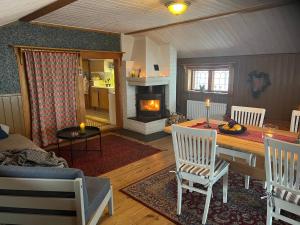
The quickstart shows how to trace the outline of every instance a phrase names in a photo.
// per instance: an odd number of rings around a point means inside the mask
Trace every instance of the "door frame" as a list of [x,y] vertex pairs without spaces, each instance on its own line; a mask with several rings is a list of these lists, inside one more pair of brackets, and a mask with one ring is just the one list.
[[119,52],[89,51],[80,51],[80,57],[82,62],[82,60],[95,59],[113,59],[114,65],[115,87],[116,107],[116,125],[119,129],[123,127],[123,110],[122,103],[121,86],[121,68],[123,52]]

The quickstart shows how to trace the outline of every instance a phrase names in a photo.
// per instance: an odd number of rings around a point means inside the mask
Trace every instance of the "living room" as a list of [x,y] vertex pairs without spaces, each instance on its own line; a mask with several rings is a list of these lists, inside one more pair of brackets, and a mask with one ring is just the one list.
[[300,167],[298,161],[300,154],[300,42],[300,3],[292,0],[253,0],[246,1],[224,0],[120,1],[74,0],[5,0],[0,3],[0,224],[181,224],[300,224]]

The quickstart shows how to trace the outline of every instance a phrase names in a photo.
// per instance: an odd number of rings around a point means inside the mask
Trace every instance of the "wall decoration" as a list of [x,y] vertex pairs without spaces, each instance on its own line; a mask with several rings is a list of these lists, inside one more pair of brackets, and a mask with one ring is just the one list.
[[255,70],[255,71],[250,72],[248,75],[249,76],[249,80],[248,81],[250,82],[252,95],[254,98],[258,98],[265,90],[269,85],[271,85],[270,79],[268,74],[263,72],[259,72]]

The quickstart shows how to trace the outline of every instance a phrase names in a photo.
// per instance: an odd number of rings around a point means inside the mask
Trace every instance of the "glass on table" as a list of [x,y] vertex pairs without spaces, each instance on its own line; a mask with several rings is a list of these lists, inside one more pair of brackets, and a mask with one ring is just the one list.
[[278,126],[270,123],[266,124],[264,124],[263,127],[262,138],[264,139],[266,137],[271,137],[271,139],[274,135],[276,130],[280,129],[279,128]]

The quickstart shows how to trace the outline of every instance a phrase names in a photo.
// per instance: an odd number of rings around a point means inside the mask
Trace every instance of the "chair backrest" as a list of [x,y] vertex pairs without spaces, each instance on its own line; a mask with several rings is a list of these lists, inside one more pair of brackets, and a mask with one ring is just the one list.
[[183,163],[196,166],[203,166],[210,169],[210,177],[212,177],[215,165],[216,147],[216,139],[217,133],[215,130],[205,129],[199,129],[183,127],[178,125],[172,125],[172,131],[173,147],[175,154],[176,163],[177,171]]
[[[187,100],[187,119],[196,119],[206,117],[206,109],[205,105],[206,103],[202,101]],[[210,118],[219,120],[223,120],[223,117],[226,113],[227,104],[225,103],[219,103],[211,102],[210,111],[209,110],[210,116]]]
[[296,110],[293,110],[292,112],[292,116],[291,120],[290,129],[291,132],[298,132],[300,124],[300,111]]
[[266,110],[262,108],[245,107],[241,106],[232,106],[231,109],[231,118],[243,125],[248,125],[262,127],[263,125],[265,113]]
[[264,141],[265,147],[265,163],[267,186],[269,192],[272,187],[276,187],[287,190],[299,195],[300,193],[300,165],[299,161],[300,157],[300,145],[286,142],[266,137]]
[[[26,167],[8,166],[0,166],[0,224],[8,224],[55,225],[59,224],[70,225],[85,225],[85,204],[83,187],[85,182],[81,176],[80,171],[75,169],[63,168]],[[19,171],[20,177],[15,175]],[[35,169],[35,174],[32,173]],[[60,178],[62,176],[67,178]],[[40,178],[41,176],[46,178]]]

